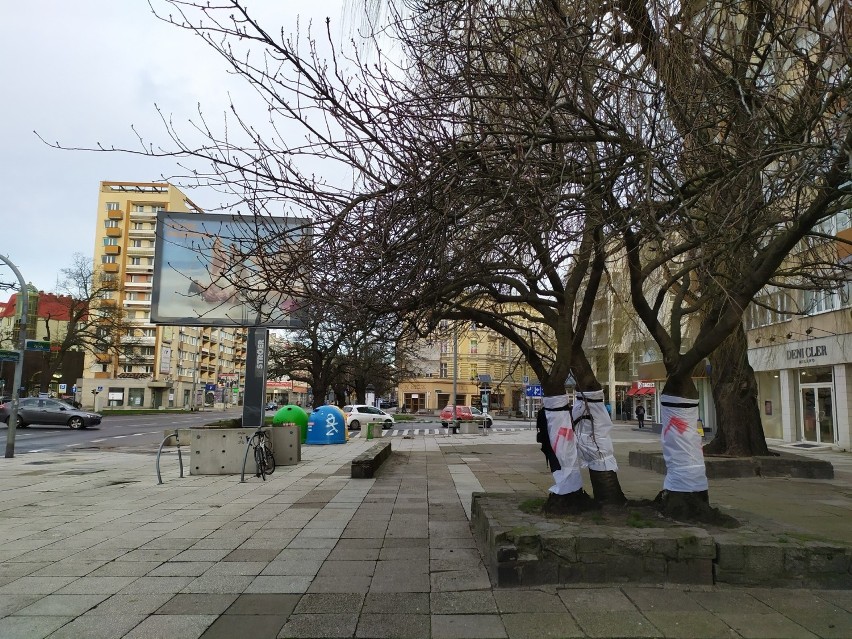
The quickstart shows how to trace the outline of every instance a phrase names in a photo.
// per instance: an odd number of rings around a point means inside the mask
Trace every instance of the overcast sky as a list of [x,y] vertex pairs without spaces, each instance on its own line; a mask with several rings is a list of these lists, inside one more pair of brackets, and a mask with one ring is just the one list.
[[[35,133],[66,146],[133,145],[132,124],[152,141],[166,141],[154,104],[180,122],[193,116],[200,101],[207,114],[220,113],[225,102],[223,86],[235,90],[221,59],[193,35],[156,20],[145,0],[5,0],[0,5],[0,84],[4,98],[0,104],[0,252],[17,266],[26,280],[42,290],[54,290],[60,269],[70,265],[73,253],[93,254],[99,181],[155,181],[172,172],[172,166],[160,160],[123,155],[54,150],[39,140]],[[343,0],[254,0],[250,5],[268,13],[287,33],[296,31],[297,16],[303,26],[309,19],[321,24],[327,15],[335,24],[341,24]],[[195,191],[187,193],[201,207],[213,207],[221,203],[214,194]],[[0,263],[0,282],[15,281],[9,268]],[[6,299],[11,291],[0,291],[0,298]]]

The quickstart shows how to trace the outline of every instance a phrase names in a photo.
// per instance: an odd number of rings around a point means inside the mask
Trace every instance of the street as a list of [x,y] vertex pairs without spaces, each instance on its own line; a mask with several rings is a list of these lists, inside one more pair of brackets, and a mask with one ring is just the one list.
[[[142,450],[155,450],[163,438],[163,431],[167,429],[184,428],[226,418],[240,417],[242,408],[235,408],[227,411],[207,411],[142,415],[106,415],[99,426],[78,430],[72,430],[64,426],[32,425],[26,428],[16,430],[15,445],[16,454],[51,451],[64,451],[76,449],[97,449],[136,448]],[[5,448],[7,428],[3,423],[0,427],[0,440]]]

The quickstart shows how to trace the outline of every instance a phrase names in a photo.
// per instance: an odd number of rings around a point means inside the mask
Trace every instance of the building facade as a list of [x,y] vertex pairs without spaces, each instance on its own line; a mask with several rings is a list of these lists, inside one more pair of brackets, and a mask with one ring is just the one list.
[[77,383],[77,400],[89,408],[192,408],[207,404],[236,404],[242,401],[248,333],[242,328],[157,326],[150,322],[157,216],[158,211],[201,212],[199,208],[177,188],[167,183],[101,182],[97,206],[94,257],[96,270],[117,281],[116,290],[104,296],[100,304],[119,307],[123,311],[127,330],[116,338],[124,341],[129,348],[88,355],[83,377]]

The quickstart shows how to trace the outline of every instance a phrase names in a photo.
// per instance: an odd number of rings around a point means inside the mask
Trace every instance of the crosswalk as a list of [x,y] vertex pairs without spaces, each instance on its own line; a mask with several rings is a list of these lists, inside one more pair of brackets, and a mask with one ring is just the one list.
[[[383,437],[401,437],[424,436],[433,435],[431,436],[447,435],[447,429],[439,427],[423,428],[396,428],[387,430],[383,430]],[[498,432],[530,431],[530,427],[503,427],[495,426],[489,429],[489,433]],[[360,431],[350,431],[349,435],[349,439],[366,438],[366,430]]]

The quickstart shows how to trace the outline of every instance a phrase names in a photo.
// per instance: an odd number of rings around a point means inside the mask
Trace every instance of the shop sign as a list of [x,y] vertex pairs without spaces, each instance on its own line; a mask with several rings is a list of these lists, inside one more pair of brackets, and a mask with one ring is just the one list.
[[796,360],[798,364],[805,364],[814,363],[817,357],[827,356],[827,347],[824,345],[815,345],[817,346],[812,346],[789,349],[786,351],[787,359],[790,360]]

